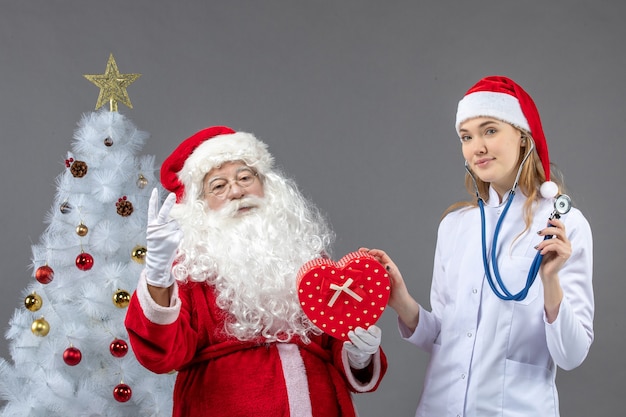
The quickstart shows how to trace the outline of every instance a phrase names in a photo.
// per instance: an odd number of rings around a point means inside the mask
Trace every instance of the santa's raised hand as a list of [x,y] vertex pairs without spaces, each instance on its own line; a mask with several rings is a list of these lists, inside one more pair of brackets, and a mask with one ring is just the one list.
[[169,214],[176,201],[176,195],[172,192],[168,196],[159,210],[159,196],[158,189],[154,188],[149,201],[148,216],[147,235],[146,278],[149,285],[164,288],[170,287],[174,282],[174,278],[171,272],[172,265],[180,242],[182,238],[183,234],[176,220],[172,219]]

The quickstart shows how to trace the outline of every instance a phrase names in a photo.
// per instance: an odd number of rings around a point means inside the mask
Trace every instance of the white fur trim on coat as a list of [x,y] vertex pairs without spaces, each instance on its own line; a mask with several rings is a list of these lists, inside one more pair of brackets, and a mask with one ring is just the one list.
[[167,325],[171,324],[177,320],[181,310],[181,303],[178,294],[178,285],[176,282],[171,290],[170,307],[165,307],[156,303],[150,294],[147,286],[146,273],[145,267],[141,272],[136,291],[139,303],[144,314],[150,322],[161,325]]

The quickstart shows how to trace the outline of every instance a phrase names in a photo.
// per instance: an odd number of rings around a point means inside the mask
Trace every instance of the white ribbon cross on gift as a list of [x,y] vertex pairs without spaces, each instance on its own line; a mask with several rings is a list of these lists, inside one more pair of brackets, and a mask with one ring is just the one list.
[[328,303],[328,307],[332,307],[338,298],[341,293],[344,292],[359,302],[362,301],[362,297],[357,294],[349,288],[353,282],[353,278],[348,278],[343,285],[340,286],[336,284],[332,283],[329,286],[330,289],[335,290],[335,292]]

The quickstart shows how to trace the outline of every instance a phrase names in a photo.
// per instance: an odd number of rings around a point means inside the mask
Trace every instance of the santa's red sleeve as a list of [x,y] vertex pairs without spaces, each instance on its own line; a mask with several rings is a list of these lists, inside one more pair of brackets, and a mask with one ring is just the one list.
[[184,303],[179,299],[178,284],[174,283],[171,293],[170,306],[164,307],[157,304],[152,298],[148,290],[144,271],[140,278],[137,289],[132,295],[126,316],[125,322],[132,348],[139,362],[148,369],[156,373],[166,373],[179,368],[190,361],[195,356],[198,339],[198,334],[188,322],[190,317],[188,314],[180,314]]

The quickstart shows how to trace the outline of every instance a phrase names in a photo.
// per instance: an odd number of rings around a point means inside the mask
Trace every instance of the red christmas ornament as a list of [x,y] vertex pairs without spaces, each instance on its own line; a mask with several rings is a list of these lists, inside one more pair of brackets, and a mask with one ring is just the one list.
[[53,280],[54,276],[54,272],[52,268],[47,265],[45,265],[40,267],[36,270],[35,277],[37,281],[43,284],[47,284],[51,282]]
[[82,354],[80,350],[72,346],[71,346],[65,350],[63,354],[63,359],[66,364],[70,366],[74,366],[81,362],[82,356]]
[[132,396],[132,390],[127,384],[121,383],[114,388],[113,392],[113,396],[117,402],[126,402],[130,400]]
[[127,354],[128,350],[128,345],[124,340],[120,339],[115,339],[110,345],[110,351],[113,356],[119,358],[123,357]]
[[83,252],[82,253],[78,255],[75,262],[78,269],[85,271],[90,270],[93,266],[94,259],[93,258],[90,254]]

